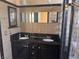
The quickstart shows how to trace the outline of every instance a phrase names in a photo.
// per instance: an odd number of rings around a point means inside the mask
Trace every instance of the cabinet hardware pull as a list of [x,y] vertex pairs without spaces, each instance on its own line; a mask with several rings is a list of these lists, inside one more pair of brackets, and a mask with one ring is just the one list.
[[34,46],[31,47],[34,49]]
[[34,55],[33,51],[32,54],[33,55]]
[[30,46],[27,45],[26,47],[28,48]]
[[40,49],[40,47],[37,48]]

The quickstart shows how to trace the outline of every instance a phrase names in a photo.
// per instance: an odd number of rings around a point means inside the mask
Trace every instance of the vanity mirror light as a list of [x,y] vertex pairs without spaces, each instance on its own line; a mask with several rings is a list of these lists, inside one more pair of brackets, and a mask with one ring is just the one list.
[[58,12],[21,12],[21,22],[24,23],[57,23],[58,21]]

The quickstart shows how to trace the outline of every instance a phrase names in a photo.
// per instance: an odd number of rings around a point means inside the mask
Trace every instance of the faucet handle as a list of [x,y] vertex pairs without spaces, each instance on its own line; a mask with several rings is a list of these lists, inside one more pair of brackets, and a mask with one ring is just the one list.
[[21,36],[21,34],[19,34],[19,39]]
[[25,35],[25,37],[28,37],[28,35]]

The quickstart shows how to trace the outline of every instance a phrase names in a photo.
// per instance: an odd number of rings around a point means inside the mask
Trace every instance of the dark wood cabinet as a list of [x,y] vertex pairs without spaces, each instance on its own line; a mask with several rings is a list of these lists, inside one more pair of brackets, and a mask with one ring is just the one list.
[[59,54],[60,50],[59,52],[59,46],[50,45],[44,44],[40,44],[40,55],[41,59],[59,59]]
[[[30,33],[20,32],[22,33],[16,33],[11,35],[12,52],[13,58],[14,59],[59,59],[60,51],[60,41],[58,33],[57,35],[53,34],[48,34],[34,33]],[[42,41],[43,38],[47,38],[45,37],[52,37],[50,38],[54,40],[54,42],[46,42]],[[28,35],[30,39],[26,40],[19,40],[19,34],[21,34],[21,37],[25,37],[23,36]]]
[[38,43],[36,43],[32,42],[31,44],[30,42],[30,59],[38,59]]
[[30,44],[26,42],[27,43],[23,42],[16,42],[18,41],[12,43],[12,53],[13,59],[27,59],[25,58],[29,59],[30,58],[29,54],[30,55],[29,51],[30,53]]
[[12,43],[13,46],[12,47],[13,59],[59,59],[59,55],[60,49],[59,45],[54,45],[50,44],[49,46],[49,44],[45,44],[34,42],[27,43],[29,42],[25,41],[27,42],[22,41],[24,42],[20,41],[22,42],[16,42]]

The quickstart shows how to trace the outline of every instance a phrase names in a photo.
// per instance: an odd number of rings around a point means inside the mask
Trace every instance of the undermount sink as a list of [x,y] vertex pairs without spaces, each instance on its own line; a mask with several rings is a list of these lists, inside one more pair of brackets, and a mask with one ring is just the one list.
[[21,40],[28,39],[30,38],[28,37],[20,37],[19,39]]
[[48,42],[53,42],[55,40],[51,39],[43,39],[43,41]]

